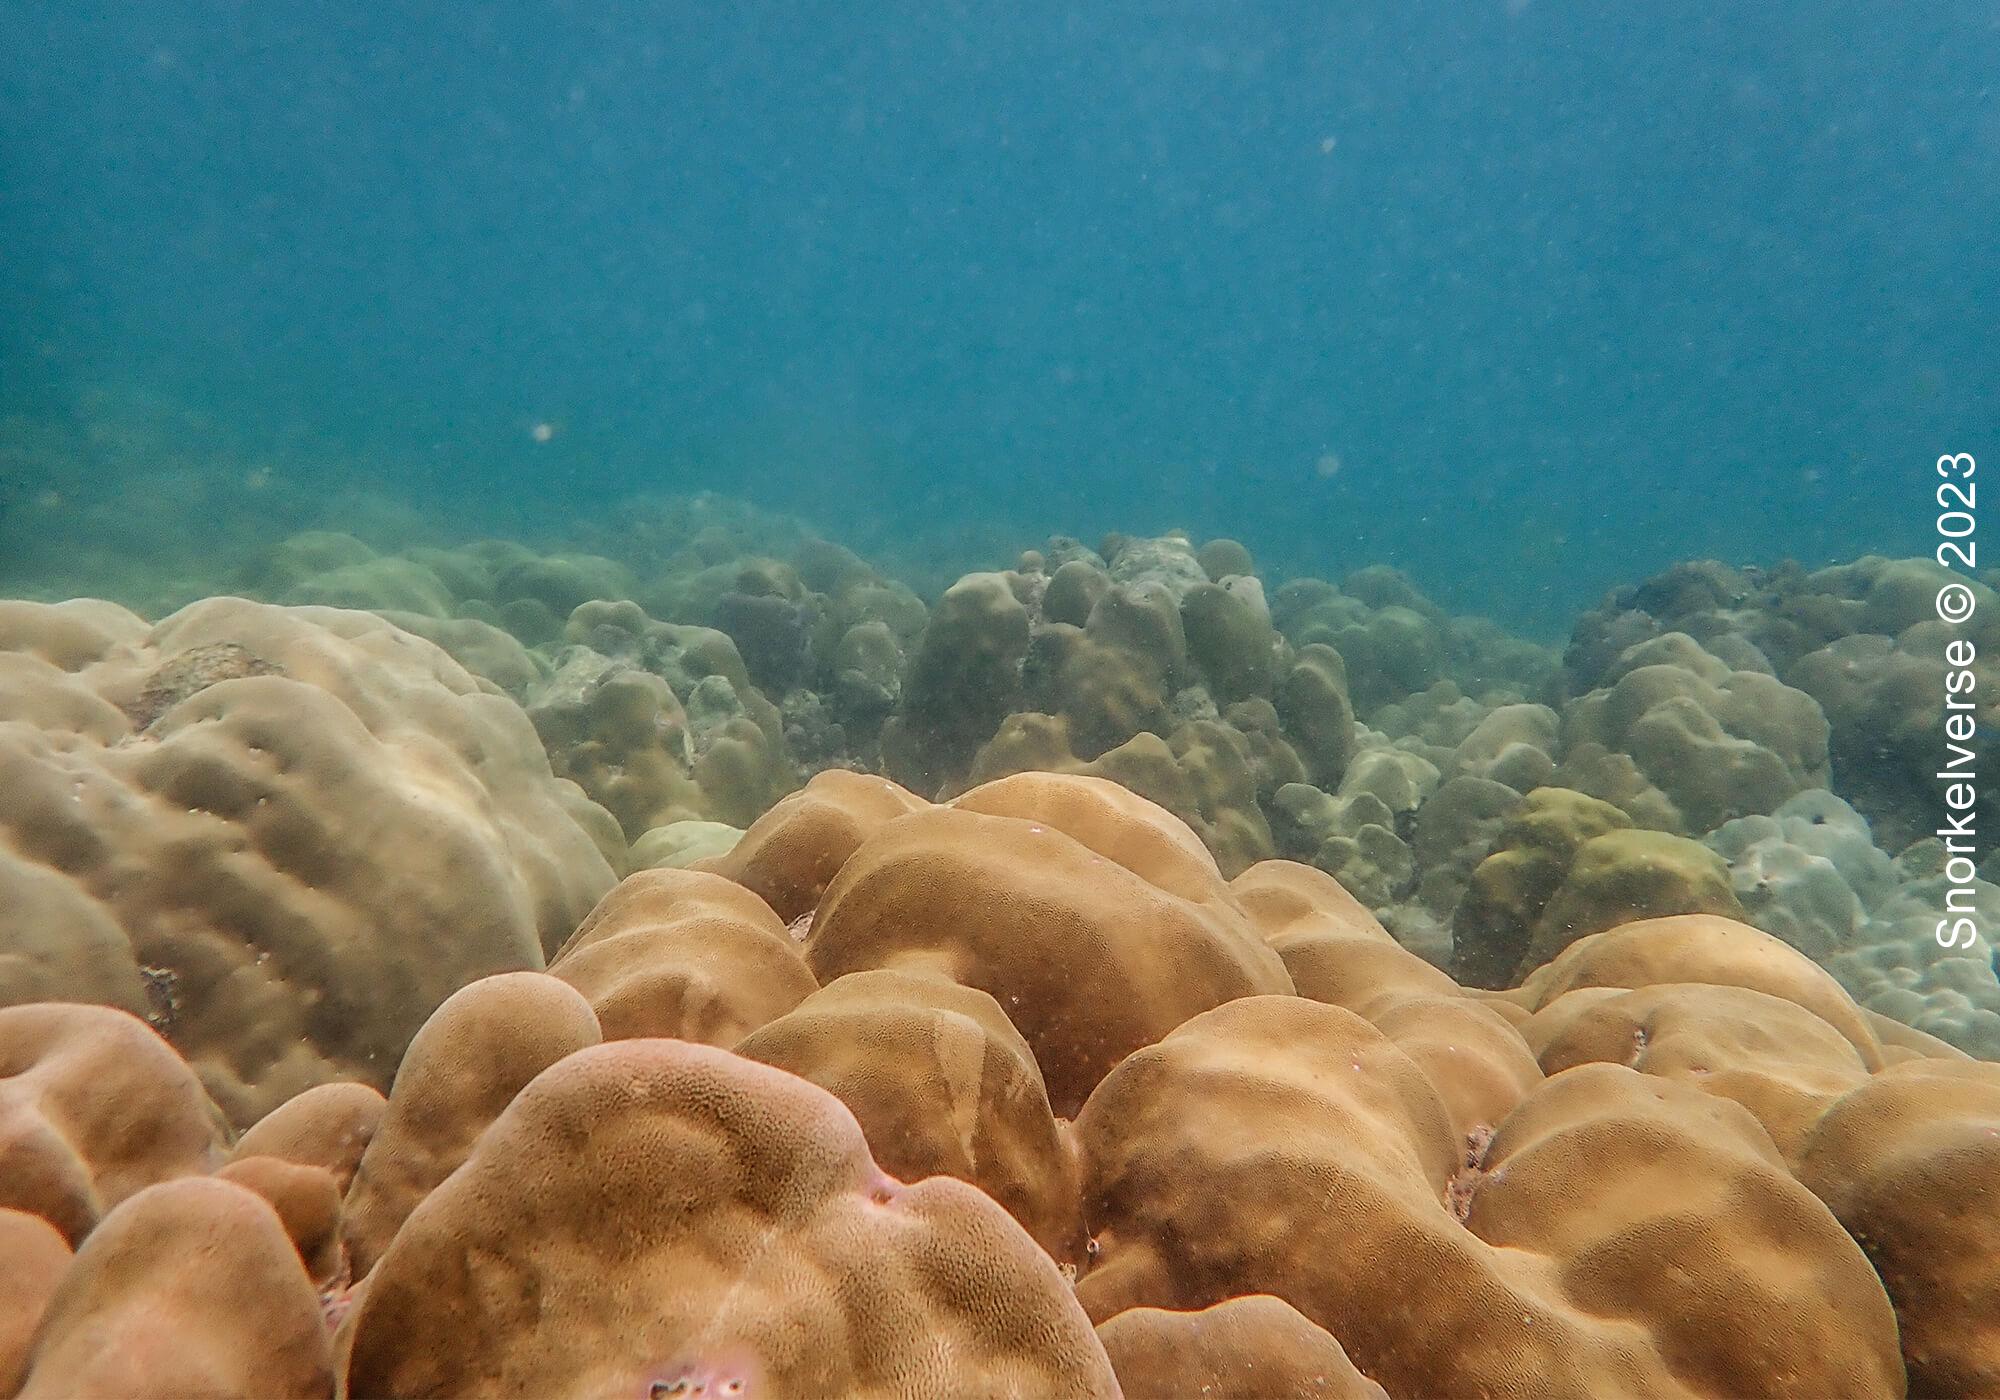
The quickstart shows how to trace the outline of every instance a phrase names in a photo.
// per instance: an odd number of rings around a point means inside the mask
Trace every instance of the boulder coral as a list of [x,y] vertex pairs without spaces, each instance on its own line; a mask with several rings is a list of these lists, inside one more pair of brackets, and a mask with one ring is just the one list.
[[542,973],[521,972],[485,978],[453,993],[422,1026],[400,1068],[383,1114],[357,1164],[345,1199],[346,1237],[357,1273],[366,1273],[385,1250],[412,1210],[467,1157],[484,1129],[537,1073],[575,1050],[598,1043],[602,1035],[588,1003],[565,983]]
[[[1340,587],[1299,579],[1270,597],[1248,551],[1235,541],[1110,536],[1095,551],[1059,536],[1009,569],[962,576],[931,608],[849,551],[718,497],[635,502],[622,529],[581,534],[582,549],[553,555],[501,540],[383,554],[351,537],[309,532],[281,543],[242,579],[264,596],[365,606],[438,645],[529,709],[555,767],[617,818],[592,830],[615,866],[625,842],[635,848],[625,868],[702,859],[676,831],[743,829],[804,776],[844,768],[883,773],[934,799],[1022,770],[1106,776],[1167,807],[1199,833],[1228,876],[1275,855],[1316,858],[1389,909],[1417,893],[1409,830],[1356,819],[1302,833],[1277,793],[1301,783],[1343,800],[1361,735],[1353,695],[1366,700],[1373,721],[1434,765],[1492,709],[1525,702],[1550,672],[1550,656],[1476,619],[1452,618],[1394,570],[1362,569]],[[1456,771],[1496,778],[1522,793],[1549,775],[1552,736],[1450,759]],[[1451,911],[1436,889],[1397,915],[1398,931],[1441,946]],[[1451,697],[1439,710],[1465,726],[1445,739],[1421,719],[1435,694]]]
[[0,1189],[0,1206],[41,1216],[75,1246],[109,1210],[144,1188],[182,1175],[206,1172],[222,1162],[228,1131],[188,1065],[153,1030],[128,1013],[109,1007],[42,1003],[0,1009]]
[[1629,827],[1629,819],[1612,805],[1566,788],[1543,787],[1530,794],[1495,831],[1487,854],[1471,872],[1453,912],[1453,974],[1476,987],[1501,987],[1517,981],[1539,920],[1563,883],[1583,846],[1593,839]]
[[[1358,1014],[1301,998],[1247,998],[1196,1017],[1109,1074],[1077,1120],[1097,1263],[1078,1283],[1079,1299],[1100,1319],[1133,1307],[1203,1308],[1246,1293],[1276,1293],[1337,1338],[1360,1369],[1392,1393],[1530,1395],[1663,1393],[1877,1395],[1901,1390],[1894,1317],[1879,1280],[1830,1212],[1787,1172],[1750,1115],[1704,1092],[1607,1064],[1556,1076],[1511,1112],[1471,1166],[1426,1072]],[[1254,1126],[1275,1102],[1290,1106],[1281,1147]],[[1785,1315],[1783,1334],[1743,1325],[1744,1317]]]
[[[1455,671],[1484,678],[1482,709],[1522,701],[1549,667],[1534,647],[1505,651],[1488,631],[1451,619],[1398,575],[1363,571],[1351,596],[1312,580],[1286,584],[1271,601],[1255,573],[1213,573],[1252,563],[1233,540],[1198,549],[1183,535],[1110,538],[1099,553],[1062,538],[1024,556],[1015,570],[967,575],[949,589],[929,618],[882,741],[885,771],[914,790],[939,799],[1017,771],[1050,771],[1111,778],[1165,806],[1201,834],[1229,876],[1277,854],[1310,856],[1337,835],[1341,872],[1358,878],[1365,863],[1395,864],[1403,835],[1390,829],[1317,831],[1308,844],[1280,793],[1291,786],[1347,797],[1360,737],[1355,696],[1390,707]],[[1411,669],[1405,641],[1422,636],[1433,655]],[[1512,761],[1506,775],[1524,783],[1532,765]]]
[[69,1244],[55,1226],[41,1216],[21,1210],[0,1208],[0,1257],[7,1265],[0,1273],[0,1393],[14,1396],[24,1376],[30,1348],[43,1314],[74,1257]]
[[[1009,716],[976,755],[967,780],[975,786],[1017,773],[1057,773],[1108,779],[1173,813],[1199,835],[1225,874],[1233,874],[1271,853],[1273,834],[1259,804],[1265,785],[1262,760],[1247,732],[1256,733],[1251,722],[1240,727],[1221,720],[1193,720],[1176,728],[1170,740],[1144,731],[1088,761],[1076,757],[1066,718],[1023,711]],[[1279,760],[1293,770],[1296,759]]]
[[1054,1260],[1074,1267],[1084,1260],[1084,1243],[1074,1167],[1054,1117],[1034,1054],[991,995],[939,977],[888,970],[849,973],[735,1044],[736,1053],[789,1071],[831,1092],[854,1113],[883,1168],[904,1181],[946,1174],[978,1186],[1018,1220]]
[[1816,788],[1793,797],[1770,814],[1740,818],[1713,831],[1704,842],[1728,860],[1733,890],[1753,922],[1822,962],[1854,945],[1861,937],[1870,910],[1880,904],[1898,882],[1892,860],[1874,845],[1868,825],[1852,807],[1828,791]]
[[1736,817],[1772,811],[1798,792],[1827,785],[1829,732],[1826,717],[1811,696],[1783,684],[1767,670],[1736,669],[1682,633],[1670,633],[1626,649],[1605,675],[1603,687],[1572,702],[1564,711],[1561,782],[1619,805],[1636,823],[1683,835],[1702,834]]
[[816,909],[830,881],[857,847],[885,823],[928,805],[914,794],[885,779],[832,770],[815,776],[804,788],[773,805],[726,854],[701,863],[704,867],[755,892],[788,925]]
[[606,1038],[667,1037],[725,1046],[790,1010],[818,988],[794,937],[756,894],[711,873],[669,869],[635,873],[604,898],[549,965],[549,975],[570,985],[584,998]]
[[292,1400],[323,1400],[333,1392],[334,1366],[319,1297],[276,1210],[255,1192],[214,1177],[186,1177],[152,1186],[123,1202],[84,1242],[46,1305],[28,1356],[21,1400],[60,1400],[80,1396],[237,1396]]
[[326,1169],[344,1195],[370,1142],[385,1116],[388,1100],[371,1086],[351,1081],[338,1081],[312,1088],[287,1101],[251,1127],[237,1140],[231,1160],[261,1155]]
[[1283,1300],[1267,1295],[1234,1298],[1198,1312],[1178,1312],[1146,1307],[1125,1309],[1097,1328],[1122,1387],[1129,1397],[1182,1395],[1262,1397],[1266,1400],[1386,1400],[1387,1392],[1356,1369],[1336,1339]]
[[754,684],[733,640],[715,629],[655,621],[631,601],[593,601],[580,604],[564,624],[549,678],[530,687],[523,700],[557,772],[573,779],[617,817],[628,840],[675,820],[712,820],[745,826],[798,782],[781,714]]
[[[1706,843],[1729,861],[1731,881],[1754,923],[1821,961],[1862,1005],[1987,1059],[2000,1057],[2000,979],[1987,932],[2000,927],[2000,886],[1981,876],[1954,883],[1944,871],[1948,852],[1936,838],[1913,843],[1893,859],[1875,844],[1870,824],[1853,807],[1828,791],[1803,792],[1770,816],[1739,819],[1711,833]],[[1973,919],[1973,933],[1940,942],[1936,931],[1961,916]]]
[[[708,868],[634,873],[525,959],[442,996],[400,1053],[387,1098],[361,1079],[307,1083],[234,1138],[201,1057],[120,1008],[40,1002],[0,1010],[0,1375],[24,1395],[1129,1395],[1870,1396],[1992,1391],[2000,1260],[1988,1223],[2000,1181],[2000,1086],[1993,1067],[1868,1009],[1792,942],[1677,897],[1732,889],[1723,854],[1784,836],[1809,802],[1716,847],[1637,827],[1619,807],[1560,787],[1520,793],[1477,769],[1481,754],[1531,770],[1542,714],[1425,690],[1358,747],[1341,784],[1392,813],[1427,768],[1466,795],[1446,850],[1498,834],[1460,896],[1507,917],[1518,986],[1476,987],[1416,953],[1324,868],[1266,858],[1227,878],[1197,828],[1105,777],[1019,772],[932,802],[881,778],[829,770],[777,805]],[[1077,584],[1193,590],[1188,550],[1127,544],[1122,570],[1081,563]],[[1878,914],[1927,877],[1909,852],[1893,863]],[[1826,845],[1868,881],[1849,831]]]
[[1994,1267],[2000,1186],[2000,1067],[1925,1058],[1904,1063],[1849,1090],[1818,1119],[1803,1142],[1801,1175],[1867,1250],[1898,1308],[1911,1388],[1917,1394],[1981,1395],[2000,1391],[2000,1271]]
[[[850,972],[879,968],[928,969],[989,993],[1015,1023],[1037,1057],[1056,1113],[1072,1114],[1101,1076],[1131,1051],[1156,1039],[1193,1013],[1239,996],[1290,989],[1284,968],[1236,910],[1213,860],[1187,828],[1151,804],[1104,780],[1026,774],[978,787],[952,804],[898,818],[857,847],[825,891],[806,939],[807,961],[823,982]],[[1097,989],[1114,986],[1120,994],[1107,1000]]]
[[343,1077],[386,1083],[416,1027],[457,986],[492,971],[537,966],[614,879],[610,864],[576,813],[592,805],[555,777],[524,715],[433,646],[367,614],[320,608],[288,609],[224,598],[196,604],[153,626],[108,603],[0,604],[0,872],[0,1004],[68,998],[116,1005],[150,1020],[185,1054],[232,1119],[245,1124],[312,1084]]
[[832,1096],[799,1078],[711,1048],[639,1039],[579,1052],[537,1077],[483,1136],[466,1164],[418,1207],[381,1262],[351,1318],[348,1386],[355,1394],[506,1393],[583,1397],[610,1394],[1115,1395],[1110,1366],[1057,1266],[981,1191],[945,1176],[905,1186],[876,1166],[854,1117]]

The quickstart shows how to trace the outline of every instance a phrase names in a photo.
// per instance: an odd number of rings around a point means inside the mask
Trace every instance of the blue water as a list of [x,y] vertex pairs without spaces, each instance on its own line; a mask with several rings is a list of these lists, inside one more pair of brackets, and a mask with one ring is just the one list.
[[1978,3],[1399,4],[486,4],[460,7],[4,0],[0,18],[0,414],[83,415],[90,385],[135,385],[201,411],[255,449],[306,440],[357,480],[380,479],[455,524],[554,530],[635,490],[717,488],[796,512],[861,545],[1005,555],[1050,531],[1188,529],[1243,538],[1278,570],[1400,563],[1445,601],[1552,626],[1610,585],[1691,555],[1749,560],[1924,549],[1929,463],[1941,450],[1990,446],[1999,423],[2000,6]]

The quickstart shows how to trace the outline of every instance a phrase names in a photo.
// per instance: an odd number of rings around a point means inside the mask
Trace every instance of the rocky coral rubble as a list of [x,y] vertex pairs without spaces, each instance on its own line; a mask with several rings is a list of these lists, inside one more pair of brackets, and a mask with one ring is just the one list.
[[[437,1008],[403,1057],[385,1102],[364,1085],[322,1085],[286,1101],[237,1139],[191,1069],[139,1019],[116,1009],[37,1004],[0,1011],[0,1236],[16,1254],[0,1366],[24,1394],[1152,1395],[1196,1377],[1229,1395],[1971,1395],[2000,1388],[2000,1257],[1986,1205],[2000,1188],[2000,1070],[1859,1006],[1831,975],[1782,939],[1718,914],[1680,914],[1579,932],[1512,991],[1470,989],[1405,948],[1323,870],[1264,860],[1228,879],[1194,830],[1167,811],[1102,778],[1022,773],[934,804],[881,778],[828,771],[776,806],[707,869],[642,871],[606,895],[549,966],[476,979]],[[1571,882],[1592,843],[1634,833],[1619,808],[1574,795],[1532,824],[1568,833],[1534,846]],[[132,1091],[96,1092],[109,1063]]]

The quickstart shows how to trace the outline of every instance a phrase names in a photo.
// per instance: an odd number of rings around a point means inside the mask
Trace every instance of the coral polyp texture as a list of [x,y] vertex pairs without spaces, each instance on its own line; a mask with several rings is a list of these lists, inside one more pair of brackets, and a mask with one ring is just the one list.
[[[201,601],[180,576],[128,601],[0,602],[0,1395],[645,1397],[1964,1396],[2000,1393],[2000,1000],[1997,859],[1932,837],[1937,571],[1918,560],[1756,571],[1693,563],[1606,597],[1557,652],[1446,611],[1393,569],[1267,580],[1242,544],[1177,536],[1062,539],[917,590],[799,527],[708,496],[643,502],[554,548],[300,533],[228,562]],[[1984,932],[1944,948],[1932,929],[1962,907]]]

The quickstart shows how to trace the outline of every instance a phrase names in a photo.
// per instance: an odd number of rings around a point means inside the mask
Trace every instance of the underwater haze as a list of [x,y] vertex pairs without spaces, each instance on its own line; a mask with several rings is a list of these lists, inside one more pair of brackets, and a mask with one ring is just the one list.
[[2000,0],[796,3],[0,0],[0,1398],[522,1396],[542,1400],[1299,1400],[2000,1397],[2000,563],[1978,527],[2000,464]]
[[870,550],[924,552],[959,568],[1005,562],[1023,538],[1117,530],[1235,536],[1281,567],[1325,575],[1390,562],[1444,600],[1555,636],[1606,587],[1691,556],[1746,562],[1922,550],[1929,461],[1997,426],[2000,12],[1990,1],[1637,5],[1603,3],[828,5],[501,4],[443,7],[7,2],[0,5],[0,413],[85,421],[96,389],[158,396],[326,489],[381,480],[427,512],[523,533],[594,515],[636,491],[726,490]]

